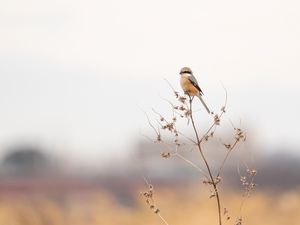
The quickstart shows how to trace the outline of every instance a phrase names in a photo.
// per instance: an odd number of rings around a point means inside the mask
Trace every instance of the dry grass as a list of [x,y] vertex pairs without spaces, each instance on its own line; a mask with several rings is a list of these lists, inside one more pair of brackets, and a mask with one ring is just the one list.
[[[100,191],[92,194],[77,195],[60,197],[48,197],[42,196],[28,197],[2,197],[0,204],[0,224],[3,225],[65,225],[69,224],[76,225],[141,225],[162,224],[161,220],[145,206],[143,199],[136,195],[136,205],[132,207],[121,206],[112,195]],[[209,200],[205,191],[199,189],[197,184],[195,186],[184,190],[177,188],[160,188],[156,194],[162,214],[168,221],[170,225],[178,225],[187,224],[191,225],[206,224],[217,224],[216,205],[213,199]],[[277,193],[258,192],[247,201],[243,213],[243,224],[254,224],[258,225],[263,224],[281,225],[290,224],[292,225],[299,224],[300,218],[300,189],[296,190],[298,191]],[[229,216],[239,214],[239,208],[241,201],[240,195],[236,191],[223,193],[222,197],[228,205],[224,206],[229,210]],[[224,224],[234,224],[236,217],[224,222]]]

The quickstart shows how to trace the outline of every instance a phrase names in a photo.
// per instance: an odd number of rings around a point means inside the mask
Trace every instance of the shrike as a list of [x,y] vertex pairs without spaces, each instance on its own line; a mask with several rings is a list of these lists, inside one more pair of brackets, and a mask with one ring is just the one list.
[[195,77],[193,75],[192,70],[188,67],[183,67],[180,72],[181,77],[180,79],[180,83],[184,93],[190,96],[196,96],[198,97],[208,113],[210,114],[210,110],[209,109],[202,98],[203,93],[199,86],[197,81]]

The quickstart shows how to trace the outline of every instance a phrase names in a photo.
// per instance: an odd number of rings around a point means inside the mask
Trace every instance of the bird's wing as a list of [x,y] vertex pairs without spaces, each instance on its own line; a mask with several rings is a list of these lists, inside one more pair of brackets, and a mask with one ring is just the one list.
[[197,80],[196,79],[192,74],[191,76],[188,77],[190,78],[188,78],[193,85],[194,86],[198,89],[201,95],[203,95],[203,93],[201,89],[198,84]]

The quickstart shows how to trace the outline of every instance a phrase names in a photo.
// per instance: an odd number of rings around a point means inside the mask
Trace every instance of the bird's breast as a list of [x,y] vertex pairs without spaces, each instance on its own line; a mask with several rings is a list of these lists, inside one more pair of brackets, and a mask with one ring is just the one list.
[[182,76],[180,80],[180,83],[182,88],[185,93],[190,95],[193,96],[198,95],[199,91],[198,90],[191,82],[188,78],[189,77],[183,76]]

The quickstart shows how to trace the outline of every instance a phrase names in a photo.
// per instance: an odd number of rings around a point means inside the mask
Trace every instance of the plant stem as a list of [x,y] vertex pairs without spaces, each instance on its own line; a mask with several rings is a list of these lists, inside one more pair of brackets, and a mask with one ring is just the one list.
[[215,182],[209,165],[207,160],[204,155],[201,146],[201,141],[202,141],[199,137],[198,131],[197,131],[193,117],[192,106],[192,100],[193,100],[189,95],[190,103],[190,116],[192,123],[193,128],[196,136],[197,142],[197,146],[203,160],[206,166],[209,176],[211,180],[211,185],[212,183],[213,187],[216,197],[218,209],[218,211],[219,225],[223,225],[222,224],[221,207],[220,198],[216,182]]
[[228,149],[226,154],[218,171],[217,176],[218,177],[219,177],[222,170],[225,164],[225,163],[227,160],[232,150],[234,149],[238,142],[238,140],[236,140],[232,146]]

